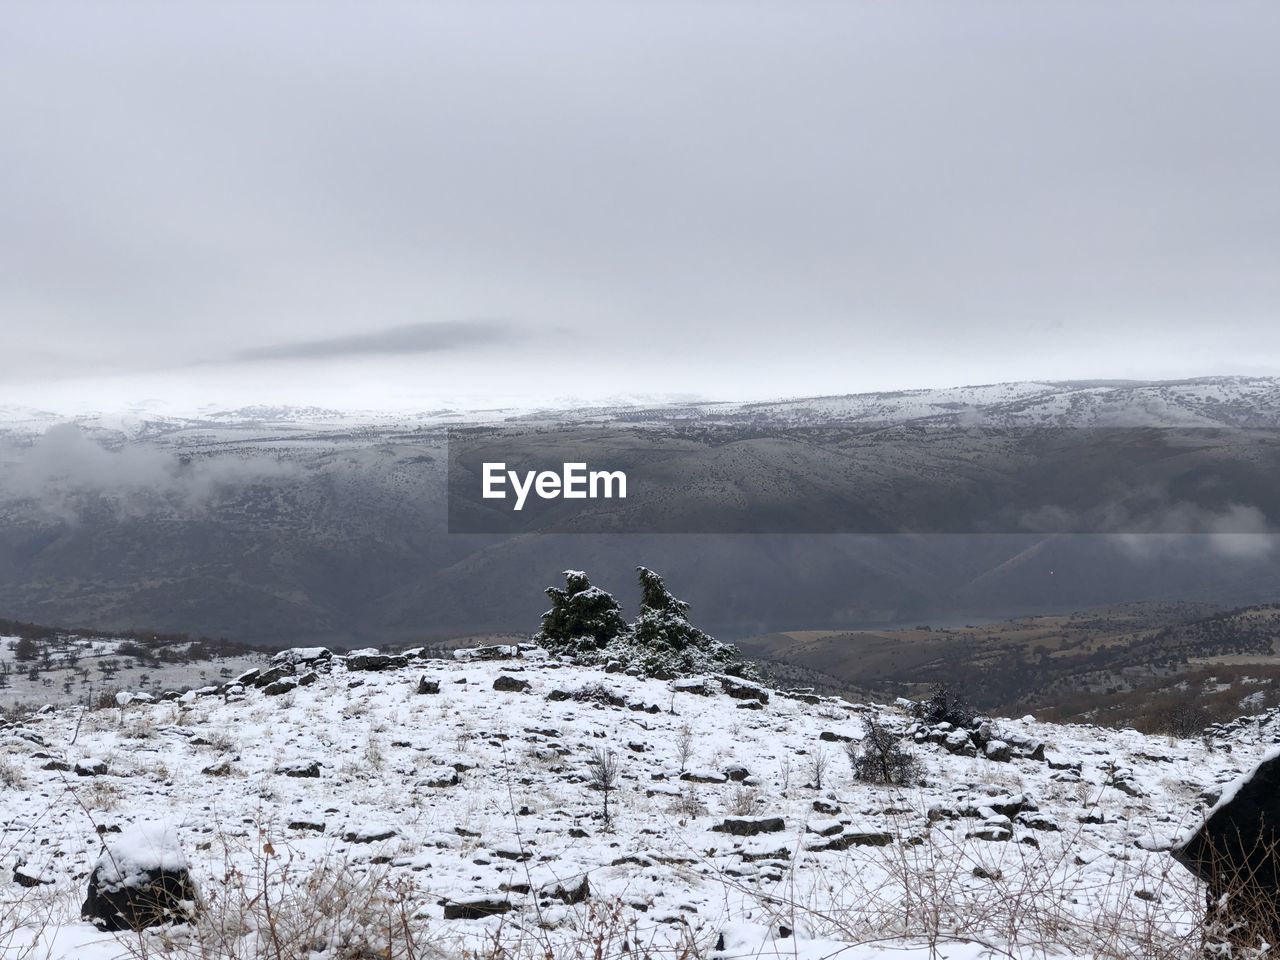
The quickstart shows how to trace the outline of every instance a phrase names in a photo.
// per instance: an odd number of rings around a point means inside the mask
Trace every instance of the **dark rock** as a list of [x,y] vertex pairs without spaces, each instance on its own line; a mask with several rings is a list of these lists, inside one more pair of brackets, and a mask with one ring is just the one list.
[[224,760],[216,764],[203,768],[201,772],[205,775],[220,777],[229,776],[232,772],[232,764],[228,761]]
[[1280,940],[1280,915],[1274,907],[1280,897],[1280,859],[1275,855],[1280,846],[1280,756],[1272,756],[1260,762],[1228,799],[1215,809],[1194,833],[1170,851],[1173,858],[1208,886],[1209,920],[1227,920],[1234,928],[1231,938],[1233,946],[1253,945],[1261,938],[1273,944]]
[[374,653],[364,653],[362,654],[352,654],[346,658],[346,666],[349,671],[382,671],[402,668],[408,665],[410,659],[404,656]]
[[1012,757],[1012,752],[1008,743],[1002,740],[993,739],[986,742],[984,748],[984,754],[987,759],[998,762],[1009,762]]
[[826,742],[831,742],[848,743],[853,742],[855,738],[847,735],[841,734],[831,731],[822,731],[819,736],[819,740]]
[[185,866],[174,867],[143,865],[132,861],[125,851],[108,852],[100,857],[89,879],[87,896],[82,906],[82,918],[107,931],[138,930],[169,923],[187,923],[194,919],[197,897],[194,884]]
[[540,892],[543,896],[559,900],[570,905],[581,903],[588,899],[590,890],[587,874],[583,874],[577,884],[570,881],[561,881],[543,888]]
[[509,911],[511,907],[510,901],[493,898],[476,898],[468,900],[444,902],[444,920],[474,920],[502,914]]
[[52,885],[55,881],[51,878],[35,872],[22,863],[15,865],[13,873],[13,880],[22,887],[32,888],[44,885]]
[[785,828],[785,823],[782,817],[772,816],[768,817],[733,817],[725,818],[721,824],[710,828],[716,832],[723,832],[735,836],[753,836],[763,833],[782,832]]
[[64,761],[53,759],[42,765],[41,769],[46,771],[67,772],[71,771],[71,765]]
[[752,701],[766,705],[769,701],[769,693],[765,688],[755,683],[726,675],[717,677],[724,692],[731,697],[736,699]]
[[295,672],[294,667],[290,664],[282,664],[258,673],[252,681],[253,685],[258,688],[264,688],[286,678],[292,678]]
[[315,671],[310,671],[298,678],[297,682],[298,686],[303,687],[308,686],[318,681],[320,675]]
[[323,833],[325,829],[326,825],[323,821],[308,819],[295,819],[288,822],[288,828],[294,830],[306,830]]
[[77,762],[74,766],[74,772],[79,776],[86,777],[104,775],[108,772],[108,767],[105,761],[94,759],[88,759]]
[[839,804],[833,801],[822,799],[815,799],[812,803],[812,808],[815,812],[824,813],[830,815],[838,815],[841,811]]
[[343,834],[343,840],[350,843],[357,843],[361,844],[379,842],[391,839],[397,836],[397,831],[390,827],[366,827],[358,829],[350,830]]
[[416,689],[416,693],[422,695],[432,695],[440,693],[440,684],[438,680],[429,680],[426,676],[422,676],[419,681]]
[[278,679],[262,688],[264,696],[278,696],[289,692],[297,688],[298,684],[298,680],[291,676]]
[[295,778],[319,778],[321,774],[321,762],[313,760],[303,760],[299,761],[293,761],[282,765],[276,769],[276,773]]
[[732,764],[725,767],[723,771],[728,780],[732,782],[743,782],[750,776],[750,772],[747,767],[740,764]]
[[494,691],[507,692],[523,692],[529,690],[531,685],[529,681],[507,674],[501,674],[494,680],[493,687]]

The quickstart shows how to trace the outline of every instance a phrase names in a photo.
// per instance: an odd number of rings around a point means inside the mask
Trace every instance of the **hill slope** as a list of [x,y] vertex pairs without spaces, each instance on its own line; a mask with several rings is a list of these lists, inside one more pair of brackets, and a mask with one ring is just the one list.
[[[155,935],[102,935],[77,918],[87,872],[113,831],[146,822],[171,824],[207,904],[202,922],[166,934],[175,956],[263,956],[273,937],[303,937],[313,957],[360,956],[362,937],[396,957],[505,957],[618,955],[624,941],[637,957],[698,957],[928,957],[930,941],[956,944],[945,955],[970,959],[1030,945],[1060,944],[1063,956],[1195,956],[1194,932],[1203,896],[1164,851],[1177,831],[1194,824],[1220,784],[1238,775],[1262,749],[1260,726],[1220,731],[1221,740],[1171,741],[1130,732],[1004,719],[983,730],[979,756],[949,752],[937,731],[913,728],[900,710],[742,689],[731,696],[710,680],[706,692],[539,660],[381,660],[369,655],[288,663],[274,673],[164,701],[94,712],[52,711],[4,725],[1,807],[6,859],[31,886],[4,885],[5,950],[36,937],[52,957],[106,958],[161,950]],[[873,715],[906,737],[924,773],[920,785],[897,788],[854,782],[844,745],[861,741]],[[606,822],[598,772],[602,756],[617,767]]]

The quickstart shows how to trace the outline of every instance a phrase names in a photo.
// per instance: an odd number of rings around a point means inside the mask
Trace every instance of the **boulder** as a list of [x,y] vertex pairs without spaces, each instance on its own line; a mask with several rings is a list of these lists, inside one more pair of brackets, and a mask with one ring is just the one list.
[[277,682],[293,676],[295,672],[294,667],[290,664],[281,664],[264,671],[258,672],[251,682],[256,688],[265,688]]
[[767,704],[770,698],[767,690],[759,684],[727,675],[721,675],[717,677],[722,689],[728,696],[737,699],[757,702],[761,704]]
[[416,690],[416,693],[420,695],[432,695],[440,693],[440,684],[438,680],[429,679],[423,675],[419,680]]
[[529,681],[507,674],[501,674],[494,680],[493,687],[494,691],[509,692],[523,692],[529,690],[531,685]]
[[1280,859],[1275,855],[1280,846],[1280,746],[1269,751],[1253,770],[1226,787],[1200,827],[1183,838],[1171,850],[1172,857],[1207,885],[1211,927],[1218,921],[1231,928],[1227,939],[1232,946],[1253,945],[1261,938],[1272,944],[1280,940],[1280,913],[1275,909],[1280,896]]
[[108,770],[108,766],[106,762],[102,760],[94,758],[86,758],[86,759],[76,762],[73,769],[76,775],[84,777],[97,776],[106,774]]
[[494,898],[481,897],[458,901],[444,901],[444,920],[471,920],[480,919],[501,914],[509,911],[512,905],[509,900]]
[[82,918],[107,931],[137,930],[169,923],[185,923],[193,920],[198,906],[198,895],[172,828],[148,826],[130,828],[108,843],[90,875],[87,896],[82,906]]
[[289,777],[300,778],[320,778],[322,764],[318,761],[302,759],[285,762],[278,767],[275,772]]
[[297,679],[291,676],[278,679],[266,685],[262,688],[264,696],[278,696],[289,692],[297,688],[299,684]]
[[710,828],[715,832],[723,832],[735,836],[753,836],[763,833],[782,832],[785,828],[785,823],[783,817],[773,816],[762,817],[733,817],[725,818],[721,824]]
[[402,668],[408,665],[409,657],[399,655],[383,654],[374,651],[360,651],[348,655],[346,659],[346,666],[349,671],[382,671]]

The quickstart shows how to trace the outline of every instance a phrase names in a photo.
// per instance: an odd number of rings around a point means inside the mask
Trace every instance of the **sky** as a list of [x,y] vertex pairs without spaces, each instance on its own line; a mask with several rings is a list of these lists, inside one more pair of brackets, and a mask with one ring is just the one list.
[[238,3],[68,3],[10,2],[0,43],[0,404],[119,406],[147,399],[185,403],[294,403],[360,406],[673,395],[745,399],[1016,380],[1280,373],[1280,124],[1273,122],[1280,91],[1280,4],[1232,2],[808,2]]

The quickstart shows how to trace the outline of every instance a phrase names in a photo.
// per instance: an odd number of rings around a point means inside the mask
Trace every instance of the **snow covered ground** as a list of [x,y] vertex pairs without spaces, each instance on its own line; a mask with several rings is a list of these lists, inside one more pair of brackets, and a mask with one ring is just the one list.
[[[0,956],[96,959],[137,956],[247,957],[279,954],[321,960],[360,956],[441,957],[901,958],[1195,956],[1202,895],[1167,848],[1268,745],[1258,723],[1229,751],[1234,727],[1207,741],[1178,741],[1092,727],[1042,724],[1030,718],[995,721],[989,737],[1031,755],[1004,760],[950,753],[942,742],[913,743],[904,709],[771,694],[760,704],[749,687],[730,697],[718,682],[676,685],[534,659],[418,661],[384,671],[358,670],[340,658],[284,669],[264,687],[238,686],[109,710],[52,709],[0,729]],[[78,917],[88,877],[107,837],[146,825],[175,838],[205,901],[198,924],[139,934],[103,934]],[[873,714],[901,732],[922,763],[924,783],[899,789],[853,781],[850,760]],[[605,822],[600,769],[611,760],[617,772]]]

